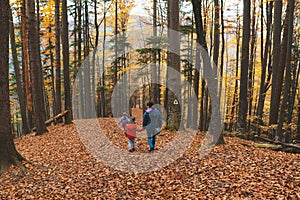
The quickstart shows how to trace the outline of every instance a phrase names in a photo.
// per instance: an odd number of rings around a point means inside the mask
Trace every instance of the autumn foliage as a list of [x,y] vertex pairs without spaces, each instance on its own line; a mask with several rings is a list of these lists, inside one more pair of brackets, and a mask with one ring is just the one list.
[[[25,164],[27,170],[23,171],[16,167],[11,167],[9,171],[0,176],[0,199],[7,199],[141,199],[266,199],[300,199],[299,177],[300,155],[254,148],[249,141],[245,141],[235,138],[225,138],[227,144],[220,146],[216,146],[205,158],[199,159],[199,148],[203,134],[199,133],[188,151],[179,159],[170,165],[155,172],[136,174],[128,174],[108,167],[103,163],[98,162],[87,150],[79,138],[74,124],[69,125],[60,125],[49,127],[49,132],[41,136],[35,136],[31,134],[15,139],[17,149],[24,157],[32,161],[34,165]],[[121,130],[116,125],[114,120],[110,118],[102,118],[98,120],[101,125],[107,128],[107,135],[114,144],[127,152],[127,141]],[[158,137],[158,149],[163,148],[166,143],[172,139],[174,133],[164,131]],[[137,138],[137,153],[146,153],[148,149],[147,140]]]

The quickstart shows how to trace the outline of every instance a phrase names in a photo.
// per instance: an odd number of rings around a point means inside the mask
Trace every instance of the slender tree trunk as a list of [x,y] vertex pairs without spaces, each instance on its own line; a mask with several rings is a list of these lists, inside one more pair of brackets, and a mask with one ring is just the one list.
[[[166,83],[166,84],[164,96],[164,109],[165,107],[167,117],[166,118],[167,124],[168,126],[169,110],[169,91],[168,84],[169,84],[167,80]],[[169,0],[165,1],[167,2],[167,28],[170,29],[170,17],[171,1]],[[170,66],[170,53],[168,50],[167,55],[167,66]],[[168,78],[168,70],[166,70],[166,81]],[[168,39],[169,37],[169,31],[168,33]]]
[[[55,97],[56,101],[55,116],[62,112],[62,107],[61,105],[62,101],[61,96],[62,98],[61,87],[61,51],[60,44],[61,46],[60,36],[61,32],[60,27],[60,2],[62,1],[58,0],[55,0],[55,58],[56,74],[55,79],[56,85],[55,83],[56,89],[56,96]],[[62,118],[58,120],[58,122],[62,122]]]
[[[253,105],[252,107],[253,99],[253,92],[254,88],[253,88],[255,72],[254,63],[256,52],[256,17],[255,12],[256,14],[256,10],[255,6],[254,6],[252,11],[252,15],[251,34],[250,55],[248,80],[248,117],[249,115],[248,123],[248,127],[250,130],[251,119],[252,111]],[[252,1],[253,5],[254,5],[255,5],[255,1],[256,0]]]
[[33,118],[32,101],[31,86],[30,73],[28,60],[28,50],[27,33],[27,29],[26,4],[26,0],[22,0],[22,5],[21,9],[22,15],[21,21],[22,35],[22,60],[25,77],[26,86],[25,86],[27,106],[28,116],[29,124],[29,128],[33,128],[33,123],[32,116]]
[[[195,65],[197,69],[195,70],[194,71],[194,75],[193,82],[194,80],[193,86],[193,90],[194,88],[195,95],[197,99],[197,103],[192,105],[192,112],[193,120],[196,120],[192,124],[196,125],[190,128],[196,129],[199,128],[195,126],[197,126],[198,118],[199,120],[198,113],[198,108],[199,90],[199,76],[200,78],[199,70],[196,70],[201,68],[197,66],[200,66],[200,50],[197,42],[196,47],[196,54]],[[203,108],[202,109],[203,111]],[[201,125],[200,126],[201,128]]]
[[[56,116],[56,105],[55,86],[54,81],[55,83],[54,72],[54,57],[52,49],[53,44],[52,46],[52,42],[50,37],[49,36],[48,40],[50,48],[49,51],[50,49],[50,65],[51,81],[52,92],[53,106],[53,116]],[[51,27],[50,25],[49,27],[49,33],[51,33],[52,32]]]
[[44,82],[43,70],[42,66],[41,55],[41,50],[40,33],[40,7],[39,0],[36,0],[36,10],[37,28],[38,35],[36,43],[37,41],[38,45],[38,61],[40,66],[39,81],[42,86],[43,91],[43,96],[44,106],[42,112],[45,116],[45,120],[49,119],[50,117],[48,110],[49,110],[49,102],[48,97],[46,92],[46,88]]
[[72,123],[73,117],[72,107],[71,94],[70,74],[69,71],[69,48],[68,21],[67,4],[67,0],[62,0],[62,42],[63,58],[64,78],[64,82],[65,102],[65,110],[66,110],[70,111],[65,115],[65,124],[69,124]]
[[5,171],[9,168],[11,164],[19,165],[20,161],[24,160],[23,158],[17,151],[14,144],[11,125],[10,101],[9,98],[9,30],[10,8],[8,0],[1,0],[0,3],[0,50],[1,48],[0,55],[0,109],[1,107],[0,117],[0,174]]
[[281,140],[283,136],[282,131],[282,127],[285,119],[288,114],[286,111],[288,100],[290,95],[291,75],[291,56],[292,44],[293,28],[294,0],[290,0],[288,3],[287,13],[286,14],[287,18],[285,28],[287,32],[287,42],[283,42],[283,44],[287,44],[286,45],[285,49],[287,50],[285,62],[286,69],[285,78],[284,91],[282,103],[280,109],[280,113],[279,118],[276,135],[280,141]]
[[[205,38],[206,33],[203,25],[202,10],[202,4],[200,0],[192,0],[193,10],[194,15],[195,17],[196,31],[197,37],[196,42],[197,40],[196,49],[196,57],[195,62],[196,69],[197,69],[195,73],[194,86],[195,92],[198,98],[197,90],[198,92],[199,90],[199,78],[200,62],[201,53],[200,47],[204,48],[205,51],[207,51],[207,44]],[[204,131],[204,116],[203,111],[204,113],[204,90],[205,80],[202,79],[202,90],[201,94],[202,96],[200,100],[200,131]],[[194,118],[198,114],[198,108],[197,110],[198,105],[194,105]],[[197,112],[197,113],[196,115],[195,112]]]
[[152,70],[152,81],[155,83],[152,83],[153,98],[152,100],[155,104],[159,104],[159,93],[157,81],[158,81],[157,71],[157,0],[153,0],[153,19],[152,23],[153,27],[153,34],[154,42],[152,46],[152,64],[153,66],[151,72]]
[[[73,53],[74,62],[73,60],[74,64],[73,80],[74,82],[77,75],[78,69],[77,51],[78,39],[77,33],[78,31],[78,26],[77,22],[78,14],[77,9],[78,11],[77,5],[78,7],[78,2],[76,1],[74,1],[75,6],[74,13],[74,30],[73,28],[74,34],[74,55]],[[76,91],[74,89],[73,91],[74,93],[73,98],[74,96],[73,103],[74,101],[73,107],[73,111],[74,117],[76,120],[79,114],[77,103],[77,100],[78,96]]]
[[[299,76],[300,72],[300,61],[298,61],[298,68],[296,62],[293,67],[293,78],[291,86],[292,90],[292,94],[290,95],[289,104],[287,120],[287,124],[290,124],[292,122],[293,112],[295,101],[296,93],[298,85]],[[295,54],[294,55],[295,57]]]
[[[214,26],[214,40],[213,55],[213,60],[217,69],[219,69],[218,67],[220,43],[220,9],[219,0],[214,0],[215,7],[214,8],[215,17]],[[217,94],[218,94],[218,100],[217,105],[218,103],[219,108],[221,108],[220,101],[221,97],[222,81],[222,71],[217,71],[218,80],[219,90]],[[220,136],[217,140],[217,144],[223,144],[225,143],[223,135],[223,130]],[[222,117],[224,116],[219,116]]]
[[297,129],[296,140],[300,140],[300,94],[298,94],[298,101],[297,110],[298,114],[297,112],[298,116],[297,125]]
[[238,70],[239,66],[240,48],[240,21],[239,12],[237,9],[237,20],[236,41],[236,51],[235,76],[235,83],[233,97],[231,107],[231,116],[230,120],[229,129],[231,132],[233,129],[233,127],[234,123],[236,128],[237,120],[237,114],[236,116],[237,110],[237,105],[238,99],[237,101],[238,95]]
[[[91,88],[91,93],[92,101],[96,106],[96,94],[95,89],[96,91],[95,78],[95,73],[96,61],[96,57],[98,62],[98,56],[96,56],[97,50],[96,52],[96,50],[98,46],[99,40],[99,27],[100,27],[98,23],[97,5],[97,0],[94,0],[94,23],[96,34],[95,43],[93,51],[92,69],[92,74],[91,79],[92,77]],[[96,110],[96,116],[98,116],[98,112]],[[95,108],[91,108],[91,112],[93,112],[93,109]]]
[[114,63],[115,61],[114,66],[114,87],[117,83],[118,77],[117,78],[118,64],[118,0],[116,0],[115,3],[115,31],[114,29],[115,35],[115,58]]
[[43,87],[40,80],[40,77],[42,77],[41,72],[41,68],[39,60],[39,46],[37,42],[35,42],[39,40],[37,38],[39,37],[37,27],[37,23],[35,13],[35,1],[33,0],[28,0],[27,2],[28,14],[28,39],[30,51],[29,57],[30,61],[33,88],[34,114],[36,130],[36,135],[41,135],[46,132],[47,132],[47,129],[45,123],[45,113],[43,112],[45,107],[44,104],[44,94]]
[[225,32],[224,15],[224,2],[225,1],[221,0],[221,31],[222,29],[221,36],[221,43],[222,41],[221,54],[220,69],[220,73],[223,78],[224,59],[225,49]]
[[24,135],[30,132],[28,124],[28,121],[26,113],[26,103],[21,80],[21,75],[19,63],[17,55],[16,44],[15,39],[15,35],[14,30],[15,30],[13,22],[11,7],[10,9],[10,22],[9,26],[10,34],[11,47],[12,51],[13,61],[15,73],[17,86],[17,91],[20,104],[20,108],[22,121],[22,134]]
[[204,102],[202,103],[204,103],[203,110],[203,131],[208,131],[209,125],[209,120],[208,122],[209,116],[209,109],[210,111],[209,104],[209,94],[208,87],[206,81],[204,81],[203,93]]
[[[118,30],[118,0],[116,0],[115,3],[115,25],[114,36],[115,34],[114,43],[114,51],[115,49],[114,56],[114,75],[114,86],[116,86],[118,79],[118,65],[119,61],[118,54],[118,44],[119,46],[118,35],[119,31]],[[118,105],[117,116],[121,115],[121,111]],[[121,96],[117,97],[118,101],[117,99],[118,103],[116,104],[120,105],[121,101],[120,100]],[[118,93],[117,95],[119,95]]]
[[102,73],[101,75],[102,79],[101,96],[101,115],[102,117],[106,117],[107,116],[106,107],[106,101],[105,84],[105,67],[104,69],[105,64],[105,60],[106,44],[106,27],[107,23],[106,14],[106,6],[105,2],[107,2],[104,0],[103,5],[104,3],[104,10],[103,8],[104,15],[103,17],[104,21],[104,25],[103,42],[103,46],[102,63]]
[[91,94],[91,75],[91,68],[92,64],[90,60],[88,55],[90,46],[89,43],[89,17],[88,0],[85,0],[84,3],[84,11],[85,9],[84,16],[84,52],[85,62],[87,62],[86,66],[84,69],[84,74],[83,79],[84,77],[84,85],[85,99],[84,103],[85,107],[84,111],[85,115],[85,118],[91,118],[91,99],[92,101]]
[[[78,66],[81,67],[82,59],[82,14],[81,9],[82,11],[82,1],[79,1],[78,12]],[[79,93],[80,98],[79,102],[80,102],[79,114],[79,118],[84,118],[84,98],[85,92],[84,94],[83,76],[83,71],[81,70],[79,70],[79,74],[76,75],[79,76],[79,87],[80,95]]]
[[[192,85],[193,79],[192,75],[193,71],[193,64],[192,60],[193,54],[193,35],[194,31],[193,27],[194,23],[194,21],[192,18],[192,23],[190,28],[189,29],[187,34],[188,40],[188,53],[187,58],[188,62],[187,65],[188,69],[187,71],[188,83],[189,83],[187,87],[188,92],[187,93],[187,101],[188,105],[186,106],[187,108],[187,120],[186,127],[196,129],[197,120],[194,120],[193,117],[193,111],[192,109],[193,107],[191,99],[192,95]],[[197,103],[196,103],[197,105],[199,104]],[[197,99],[198,101],[198,96]]]
[[281,84],[277,83],[278,79],[278,75],[280,76],[282,74],[278,74],[279,69],[282,66],[279,66],[281,53],[280,55],[281,43],[281,25],[282,5],[282,1],[275,1],[274,4],[274,21],[273,28],[274,26],[273,35],[273,43],[272,70],[272,88],[271,97],[270,110],[269,121],[269,125],[276,124],[277,124],[279,106],[280,100],[281,88],[277,88],[282,86],[282,81]]
[[243,135],[247,131],[246,122],[247,113],[248,107],[247,97],[248,89],[248,79],[249,57],[249,52],[250,30],[250,12],[251,4],[250,0],[244,0],[244,8],[243,19],[242,48],[241,69],[240,91],[240,100],[238,118],[238,126],[239,130]]
[[[169,67],[177,71],[175,74],[169,72],[167,77],[168,87],[173,90],[169,90],[168,109],[169,109],[168,116],[169,114],[168,121],[168,128],[171,130],[179,130],[180,126],[181,118],[180,104],[182,99],[181,98],[181,92],[180,69],[180,38],[179,31],[180,27],[179,20],[179,0],[170,0],[170,27],[168,35],[170,55],[170,65]],[[176,105],[176,101],[178,102]]]
[[[260,53],[263,56],[262,61],[262,69],[260,87],[258,104],[257,108],[257,112],[256,114],[260,123],[262,122],[262,118],[264,105],[266,94],[269,83],[266,79],[266,73],[267,63],[271,46],[271,34],[272,14],[272,8],[273,2],[267,2],[266,5],[267,20],[266,27],[266,40],[264,48],[263,47],[263,29],[261,32],[261,51],[265,51]],[[261,6],[262,6],[261,13],[262,13],[261,20],[261,25],[263,25],[263,2]],[[269,72],[269,76],[270,78],[270,74]]]
[[[201,90],[200,105],[200,120],[199,127],[200,131],[205,131],[205,126],[206,122],[205,124],[204,110],[205,106],[204,104],[205,104],[204,100],[205,94],[205,84],[206,84],[204,79],[203,78],[202,76],[201,81]],[[200,56],[200,51],[199,53],[199,58]]]
[[220,9],[219,0],[214,0],[214,5],[215,3],[214,10],[215,15],[214,26],[214,34],[213,45],[214,43],[213,50],[213,60],[217,68],[218,68],[219,51],[220,41],[220,29],[219,31],[220,25],[220,16],[219,18],[220,13]]

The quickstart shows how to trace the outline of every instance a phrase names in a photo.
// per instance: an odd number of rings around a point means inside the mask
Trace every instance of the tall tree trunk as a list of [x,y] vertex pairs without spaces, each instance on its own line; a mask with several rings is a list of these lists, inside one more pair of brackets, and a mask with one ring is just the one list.
[[[300,72],[300,62],[299,60],[297,64],[296,62],[293,66],[293,80],[291,82],[292,94],[290,95],[288,111],[287,122],[287,124],[290,124],[292,122],[293,112],[295,101],[296,93],[298,85],[299,76]],[[295,53],[294,56],[295,58]],[[298,67],[297,65],[298,63]]]
[[239,104],[238,121],[238,125],[239,131],[243,134],[247,131],[246,122],[247,113],[248,107],[247,97],[248,91],[248,79],[249,57],[249,53],[250,31],[250,18],[251,20],[250,13],[251,4],[250,0],[244,0],[244,7],[243,12],[244,10],[243,19],[243,23],[242,44],[242,48],[241,69],[240,90],[240,100]]
[[84,52],[85,62],[87,62],[86,66],[84,69],[84,77],[83,75],[84,81],[84,85],[85,99],[84,103],[85,107],[84,111],[85,113],[85,118],[91,118],[91,98],[91,77],[90,79],[91,67],[92,63],[91,62],[88,55],[90,46],[89,43],[89,15],[88,4],[88,0],[85,0],[84,3],[84,11],[85,9],[84,16]]
[[22,0],[22,5],[21,9],[22,15],[21,19],[22,37],[22,62],[23,66],[22,67],[24,71],[25,77],[25,83],[26,81],[25,90],[26,96],[27,108],[28,116],[29,128],[33,128],[33,121],[32,116],[33,118],[32,101],[31,86],[30,73],[28,59],[29,61],[28,51],[27,32],[27,27],[26,4],[26,0]]
[[20,104],[20,108],[22,121],[22,134],[24,135],[30,132],[29,128],[28,121],[26,113],[26,103],[24,94],[22,86],[21,75],[19,63],[17,55],[16,44],[15,39],[15,35],[14,30],[15,30],[13,22],[11,7],[10,10],[10,22],[9,26],[10,34],[11,47],[12,51],[13,61],[15,73],[17,86],[17,91]]
[[[77,75],[78,69],[77,51],[78,39],[77,33],[78,31],[78,26],[77,22],[78,14],[77,9],[78,11],[77,5],[78,7],[78,2],[76,1],[74,1],[74,7],[75,5],[74,14],[74,27],[73,31],[74,33],[74,52],[73,56],[74,60],[74,69],[73,76],[73,80],[74,82]],[[74,118],[77,119],[79,113],[77,103],[77,98],[78,96],[76,91],[74,89],[74,96],[73,94],[74,99],[73,100],[74,104],[73,105],[73,110]]]
[[220,43],[220,29],[219,31],[220,25],[220,9],[219,0],[214,0],[214,11],[215,15],[214,24],[214,29],[213,50],[213,60],[217,68],[218,68],[219,49]]
[[[201,58],[200,51],[201,53],[200,47],[205,48],[203,49],[207,51],[207,44],[205,38],[206,33],[205,33],[203,25],[202,10],[202,4],[200,0],[192,0],[193,10],[194,15],[195,17],[196,31],[197,37],[196,42],[197,40],[196,49],[196,56],[195,63],[196,69],[194,77],[194,88],[196,96],[199,98],[199,93],[198,95],[199,87],[199,80],[200,60],[200,56]],[[203,113],[204,105],[204,95],[203,97],[204,91],[205,82],[202,78],[202,90],[201,94],[202,96],[200,100],[200,130],[203,131],[204,129],[204,117]],[[198,114],[198,105],[194,105],[194,113],[193,115],[195,119]]]
[[[115,54],[114,57],[114,77],[114,86],[116,86],[118,79],[118,64],[119,60],[118,55],[118,44],[119,46],[118,35],[119,31],[118,30],[118,0],[115,0],[115,28],[114,32],[115,36],[114,41],[115,42],[114,45]],[[119,107],[121,106],[118,106],[117,115],[117,116],[121,115],[121,111],[122,112]],[[117,99],[117,104],[120,105],[121,101],[120,102],[121,96],[118,96]],[[119,95],[118,93],[117,95]]]
[[39,40],[37,38],[39,37],[37,28],[37,24],[35,12],[35,1],[33,0],[28,0],[27,2],[28,14],[28,39],[30,52],[29,56],[31,69],[32,83],[33,88],[34,114],[36,130],[36,135],[41,135],[46,132],[47,132],[47,129],[45,123],[45,113],[43,112],[45,107],[44,104],[44,96],[43,87],[41,83],[40,79],[42,76],[41,72],[41,68],[39,60],[39,46],[37,42],[35,42]]
[[103,13],[104,11],[103,21],[104,19],[104,24],[103,42],[102,40],[103,46],[102,63],[102,71],[101,78],[102,76],[101,93],[101,115],[102,117],[106,117],[107,116],[106,107],[106,103],[105,86],[105,67],[104,69],[105,64],[105,60],[106,42],[106,27],[107,23],[106,12],[106,0],[103,1],[104,6]]
[[272,53],[273,51],[272,62],[272,88],[271,97],[270,110],[269,121],[269,125],[275,124],[277,123],[280,98],[282,83],[277,83],[278,79],[278,76],[281,76],[281,74],[278,74],[279,68],[282,67],[278,64],[280,64],[280,59],[281,37],[281,25],[282,5],[282,1],[275,1],[274,5],[274,9],[273,40],[273,48]]
[[282,127],[285,119],[288,114],[286,111],[288,100],[290,95],[291,75],[291,56],[292,44],[293,28],[294,0],[290,0],[288,3],[287,11],[286,16],[287,20],[286,21],[285,28],[287,32],[287,42],[283,42],[283,44],[287,44],[286,45],[285,49],[287,50],[286,57],[285,61],[286,60],[285,64],[286,68],[284,90],[282,103],[280,108],[280,112],[277,129],[276,134],[279,140],[282,140],[283,135],[282,132]]
[[[218,69],[219,52],[220,40],[220,9],[219,0],[214,0],[215,8],[214,12],[215,12],[214,31],[214,39],[213,56],[213,60],[218,71]],[[221,107],[220,103],[222,84],[222,73],[223,72],[217,71],[218,81],[219,89],[218,94],[217,92],[219,99],[218,97],[217,103],[220,109]],[[222,132],[220,136],[217,140],[217,144],[223,144],[225,143],[224,139],[223,134]],[[221,116],[219,117],[224,117],[222,116]]]
[[41,50],[40,33],[40,7],[39,0],[36,0],[36,17],[37,23],[36,21],[37,27],[37,32],[38,34],[37,41],[36,41],[38,45],[38,61],[40,66],[39,81],[42,86],[43,92],[44,90],[43,95],[44,107],[41,108],[43,108],[42,113],[44,113],[45,117],[45,121],[46,120],[50,118],[50,116],[48,112],[49,106],[46,104],[49,103],[48,97],[46,93],[46,88],[44,82],[43,70],[42,66],[41,55]]
[[236,115],[238,108],[237,110],[238,94],[238,71],[240,52],[240,22],[239,11],[237,7],[237,20],[236,41],[236,54],[235,73],[235,83],[234,90],[231,107],[231,115],[230,119],[229,130],[232,131],[233,129],[233,125],[237,123],[237,115]]
[[[257,113],[256,114],[261,124],[262,120],[262,117],[263,113],[264,105],[267,89],[269,85],[269,81],[266,81],[266,77],[267,63],[271,47],[271,34],[272,14],[273,2],[267,2],[266,5],[267,20],[266,25],[266,36],[265,45],[263,49],[263,34],[264,30],[261,30],[261,51],[262,61],[261,65],[262,71],[260,81],[261,79],[260,86],[259,97],[257,109]],[[263,1],[261,7],[261,11],[262,15],[261,18],[261,27],[263,24]],[[269,80],[270,74],[269,72],[269,76],[267,80]]]
[[[62,112],[62,101],[61,96],[62,98],[61,87],[61,49],[60,47],[61,43],[60,38],[61,40],[60,33],[61,35],[60,24],[60,2],[62,1],[58,0],[55,0],[55,58],[56,74],[55,79],[56,85],[55,83],[56,88],[55,95],[56,103],[55,112],[55,116]],[[62,123],[62,119],[61,119],[57,121]]]
[[0,115],[0,175],[4,171],[5,171],[9,168],[11,164],[18,164],[23,158],[17,151],[14,144],[11,126],[10,99],[9,101],[9,14],[10,8],[8,0],[2,0],[0,3],[0,50],[1,48],[0,55],[0,106],[1,110]]
[[[78,66],[81,67],[82,59],[82,11],[81,13],[82,7],[82,1],[79,1],[78,12]],[[81,70],[79,70],[77,75],[79,78],[79,92],[80,90],[79,99],[80,97],[79,103],[80,101],[79,116],[77,117],[81,118],[84,118],[84,93],[83,76],[83,71]]]
[[182,104],[181,100],[181,92],[180,69],[180,36],[179,31],[180,27],[179,20],[179,0],[170,0],[170,27],[168,35],[170,55],[170,65],[169,67],[177,71],[176,74],[168,72],[167,80],[169,89],[168,110],[169,108],[168,117],[168,128],[171,130],[179,130],[180,126],[181,118],[180,104]]
[[159,87],[157,83],[158,79],[157,72],[157,0],[153,0],[153,19],[152,23],[153,27],[153,34],[154,42],[152,45],[152,71],[152,81],[155,83],[152,83],[153,98],[152,100],[155,104],[159,104],[159,92],[158,87]]
[[[96,59],[96,55],[97,51],[96,50],[98,46],[99,40],[99,27],[100,27],[98,23],[97,3],[97,0],[94,0],[94,23],[96,34],[95,43],[93,51],[92,66],[92,74],[91,79],[92,77],[91,86],[91,100],[94,105],[98,105],[96,103],[96,94],[95,75]],[[98,115],[98,113],[95,106],[96,114],[97,117]],[[93,112],[93,109],[95,108],[91,108],[91,112]],[[98,56],[97,57],[98,59]]]
[[[187,93],[187,99],[188,105],[186,106],[187,108],[187,120],[186,127],[196,129],[197,119],[196,121],[193,117],[193,105],[191,97],[192,97],[192,89],[193,76],[192,78],[193,70],[193,64],[192,60],[193,56],[193,43],[194,39],[193,36],[194,30],[193,25],[194,27],[194,21],[192,17],[191,23],[191,27],[189,27],[189,29],[187,33],[188,41],[188,53],[187,58],[188,62],[187,66],[188,68],[187,72],[188,82],[189,83],[187,87],[188,92]],[[198,101],[197,100],[195,104],[198,105]],[[196,99],[198,100],[198,98],[196,95]]]
[[196,55],[195,64],[196,68],[197,68],[194,72],[193,84],[193,88],[195,93],[195,95],[197,99],[197,103],[192,105],[192,112],[193,120],[195,120],[196,121],[192,123],[192,127],[191,128],[195,129],[199,128],[197,126],[198,118],[199,120],[198,111],[199,110],[198,108],[199,90],[199,76],[200,78],[199,70],[196,70],[198,69],[200,69],[200,59],[199,61],[200,55],[200,51],[198,47],[198,43],[197,41],[196,48]]
[[[224,4],[223,0],[221,0],[221,32],[222,30],[221,35],[221,43],[222,41],[221,53],[220,70],[221,77],[223,77],[224,60],[225,48],[226,44],[225,43],[225,32],[224,15]],[[221,92],[220,90],[220,94],[221,96]]]
[[[256,17],[255,12],[256,14],[256,7],[254,6],[252,12],[252,16],[251,35],[250,54],[248,81],[248,115],[249,117],[248,122],[248,126],[250,130],[251,119],[252,111],[253,95],[254,81],[255,72],[254,63],[256,52],[256,28]],[[255,0],[254,0],[251,2],[255,5]]]
[[[51,83],[52,91],[51,89],[53,100],[53,116],[56,116],[56,111],[55,113],[56,107],[55,85],[54,82],[55,82],[54,71],[54,57],[53,53],[52,48],[53,45],[50,37],[49,36],[48,40],[50,48],[49,51],[50,49],[50,67],[51,79]],[[51,33],[52,32],[51,27],[50,25],[49,27],[49,33]]]
[[70,111],[65,115],[65,124],[69,124],[72,123],[73,117],[72,107],[71,94],[70,74],[69,69],[69,48],[68,21],[67,4],[67,0],[62,0],[62,46],[64,75],[64,81],[65,101],[65,110],[66,110]]
[[300,140],[300,94],[298,94],[298,100],[297,111],[298,113],[296,114],[298,114],[297,127],[296,140]]
[[[169,112],[169,94],[168,81],[166,81],[165,87],[164,100],[164,107],[166,111],[166,117],[167,115],[166,120],[167,124],[168,124]],[[171,1],[169,0],[165,1],[167,2],[167,28],[170,29],[170,17]],[[170,53],[171,52],[167,51],[167,66],[170,66]],[[166,70],[166,80],[167,80],[168,74],[168,70]],[[169,37],[169,31],[168,33],[168,39]]]
[[[199,120],[200,118],[199,129],[201,131],[205,131],[205,126],[206,122],[205,124],[204,110],[204,106],[205,102],[204,104],[205,90],[205,84],[206,84],[204,79],[203,78],[202,76],[201,78],[201,90],[200,105],[200,114],[199,112],[200,117]],[[200,57],[200,51],[199,53],[199,59]],[[197,52],[196,55],[197,57]]]

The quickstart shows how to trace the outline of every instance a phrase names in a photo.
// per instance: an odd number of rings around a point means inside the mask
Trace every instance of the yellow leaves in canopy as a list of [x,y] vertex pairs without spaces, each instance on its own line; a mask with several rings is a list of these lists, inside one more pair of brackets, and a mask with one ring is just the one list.
[[48,0],[50,1],[46,2],[46,6],[42,8],[44,8],[42,11],[42,13],[47,14],[52,14],[53,16],[55,5],[55,1],[53,0]]
[[[117,0],[118,6],[118,27],[119,31],[126,30],[128,25],[129,17],[130,12],[134,6],[135,1],[133,0],[121,0],[123,1]],[[116,6],[111,6],[111,9],[109,13],[108,12],[109,16],[107,19],[107,23],[110,25],[108,26],[114,27],[115,25],[115,7]],[[113,3],[113,5],[115,4],[115,0]]]

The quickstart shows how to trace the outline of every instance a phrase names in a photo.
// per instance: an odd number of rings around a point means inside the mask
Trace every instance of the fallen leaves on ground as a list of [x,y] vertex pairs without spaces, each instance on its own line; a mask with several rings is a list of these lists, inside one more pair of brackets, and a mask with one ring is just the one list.
[[[131,174],[116,170],[105,165],[92,156],[83,144],[79,137],[74,124],[69,125],[58,125],[49,127],[49,132],[41,136],[35,136],[31,134],[15,140],[17,149],[23,156],[35,165],[25,164],[27,170],[23,171],[16,167],[11,167],[9,171],[0,176],[0,199],[300,199],[300,155],[281,152],[276,152],[264,149],[257,149],[251,146],[242,145],[241,142],[251,144],[250,140],[246,142],[236,138],[225,138],[227,144],[215,147],[205,158],[199,158],[199,150],[202,134],[198,133],[190,148],[184,155],[168,166],[153,172],[135,174]],[[113,119],[99,119],[100,124],[107,130],[106,135],[114,144],[125,151],[127,150],[127,140]],[[163,131],[157,138],[157,149],[163,148],[174,137],[174,133]],[[148,147],[146,138],[137,138],[137,149],[135,154],[147,154]]]

